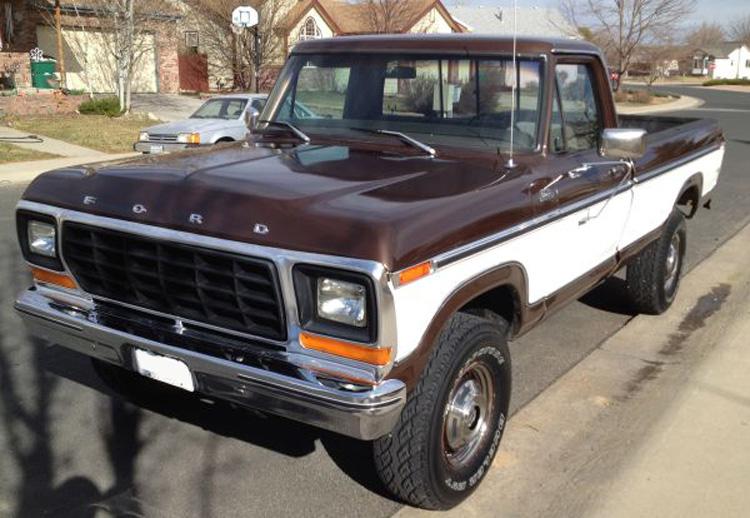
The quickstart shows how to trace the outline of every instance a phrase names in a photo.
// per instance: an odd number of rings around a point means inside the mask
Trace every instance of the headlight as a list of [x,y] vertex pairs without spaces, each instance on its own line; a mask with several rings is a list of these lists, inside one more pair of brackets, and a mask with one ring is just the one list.
[[350,282],[327,278],[318,278],[317,287],[317,314],[320,318],[360,328],[367,327],[367,302],[365,286]]
[[177,143],[192,144],[200,144],[200,133],[179,133],[177,139]]
[[53,258],[57,257],[56,242],[56,229],[53,224],[32,220],[28,222],[27,233],[29,249],[31,253],[47,257]]
[[144,141],[148,141],[150,137],[148,132],[143,131],[145,132],[139,132],[139,141],[144,142]]
[[296,265],[293,271],[294,281],[300,324],[303,330],[325,336],[367,344],[377,342],[378,319],[377,302],[374,282],[367,274],[312,265]]

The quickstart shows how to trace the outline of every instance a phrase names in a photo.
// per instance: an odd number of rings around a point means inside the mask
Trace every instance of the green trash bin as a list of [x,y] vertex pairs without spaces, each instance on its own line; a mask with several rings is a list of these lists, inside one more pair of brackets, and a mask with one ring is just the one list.
[[43,89],[50,89],[54,87],[49,85],[47,78],[51,76],[54,78],[54,75],[56,71],[56,61],[47,60],[45,61],[31,62],[32,82],[32,87]]

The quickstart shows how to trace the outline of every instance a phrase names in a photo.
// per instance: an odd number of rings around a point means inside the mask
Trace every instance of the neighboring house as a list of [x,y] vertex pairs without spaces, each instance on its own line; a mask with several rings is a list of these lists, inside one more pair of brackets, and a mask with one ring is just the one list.
[[449,11],[440,0],[403,0],[403,4],[397,11],[397,16],[392,20],[386,20],[381,16],[374,16],[366,2],[351,2],[344,0],[299,0],[291,3],[291,8],[278,28],[282,33],[285,43],[285,55],[298,41],[317,38],[385,32],[394,33],[441,33],[464,32],[464,27],[454,19]]
[[578,33],[575,27],[568,23],[558,9],[537,7],[518,7],[514,17],[514,9],[495,6],[457,6],[449,8],[451,16],[469,32],[498,35],[512,35],[516,26],[516,33],[520,36],[530,36],[564,38],[576,37]]
[[[375,18],[364,0],[247,0],[246,4],[254,7],[259,11],[261,22],[260,29],[265,35],[262,45],[264,49],[263,64],[260,73],[261,90],[266,90],[270,88],[293,46],[301,40],[361,34],[389,32],[396,33],[439,33],[462,32],[466,30],[452,16],[441,0],[401,0],[394,9],[392,19]],[[179,25],[181,47],[207,57],[208,84],[214,89],[221,84],[231,88],[236,60],[235,50],[236,46],[226,24],[222,27],[201,11],[200,0],[175,0],[182,4],[183,19]]]
[[693,53],[691,74],[697,76],[702,76],[714,79],[750,79],[750,47],[740,42],[725,42],[715,46],[697,49]]
[[[63,47],[66,69],[66,87],[99,93],[110,93],[116,91],[115,60],[109,49],[112,39],[109,32],[102,29],[92,10],[85,1],[70,1],[61,4]],[[3,48],[0,52],[0,74],[5,63],[21,59],[23,70],[30,67],[28,56],[29,51],[37,47],[43,51],[45,58],[57,59],[56,32],[52,24],[54,0],[0,0],[0,25],[3,29]],[[134,69],[133,92],[179,92],[179,80],[176,29],[180,17],[173,13],[154,13],[149,15],[146,30],[140,37],[137,63]],[[17,74],[17,86],[24,87],[32,86],[22,74]]]

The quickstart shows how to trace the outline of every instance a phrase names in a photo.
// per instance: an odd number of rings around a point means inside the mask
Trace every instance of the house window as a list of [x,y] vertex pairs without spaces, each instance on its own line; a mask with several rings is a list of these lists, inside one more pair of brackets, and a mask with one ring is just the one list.
[[197,52],[199,48],[199,31],[185,31],[185,47],[189,50]]
[[750,68],[750,59],[746,60],[745,66],[746,68]]
[[314,18],[308,17],[299,32],[298,40],[301,41],[321,38],[322,36],[320,29]]

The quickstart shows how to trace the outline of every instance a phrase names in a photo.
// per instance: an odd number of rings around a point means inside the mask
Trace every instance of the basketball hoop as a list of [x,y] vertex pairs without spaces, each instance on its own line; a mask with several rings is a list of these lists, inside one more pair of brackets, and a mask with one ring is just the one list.
[[259,22],[259,14],[255,8],[248,6],[240,6],[235,9],[232,14],[232,25],[244,29],[251,28],[257,26]]

